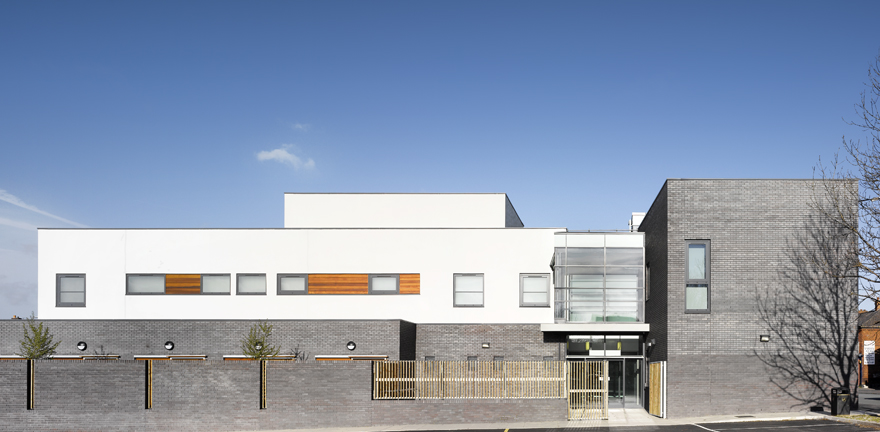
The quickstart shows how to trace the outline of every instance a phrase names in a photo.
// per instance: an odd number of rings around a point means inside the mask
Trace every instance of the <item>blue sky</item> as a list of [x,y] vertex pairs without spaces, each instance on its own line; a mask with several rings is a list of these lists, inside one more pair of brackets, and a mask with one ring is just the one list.
[[625,228],[630,211],[646,211],[666,178],[722,177],[809,178],[816,161],[834,156],[842,138],[864,135],[842,121],[852,117],[870,62],[880,53],[880,2],[735,1],[721,2],[333,2],[0,2],[0,318],[36,311],[36,227],[280,227],[283,222],[283,192],[507,192],[526,225],[590,229]]

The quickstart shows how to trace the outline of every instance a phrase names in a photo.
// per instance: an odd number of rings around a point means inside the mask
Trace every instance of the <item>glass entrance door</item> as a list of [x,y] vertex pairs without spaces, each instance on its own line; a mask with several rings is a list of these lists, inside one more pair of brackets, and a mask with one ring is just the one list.
[[624,390],[625,386],[624,359],[608,360],[608,408],[624,408]]
[[642,368],[642,360],[637,358],[627,358],[625,359],[600,359],[608,361],[608,398],[609,408],[631,408],[641,406]]

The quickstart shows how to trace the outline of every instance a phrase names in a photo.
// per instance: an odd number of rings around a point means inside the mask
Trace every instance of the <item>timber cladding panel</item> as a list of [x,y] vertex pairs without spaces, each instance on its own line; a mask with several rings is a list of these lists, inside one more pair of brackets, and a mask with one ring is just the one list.
[[369,294],[368,278],[368,274],[310,274],[308,278],[308,294]]
[[420,294],[420,274],[399,274],[399,294]]
[[201,274],[167,274],[165,277],[165,294],[201,294]]

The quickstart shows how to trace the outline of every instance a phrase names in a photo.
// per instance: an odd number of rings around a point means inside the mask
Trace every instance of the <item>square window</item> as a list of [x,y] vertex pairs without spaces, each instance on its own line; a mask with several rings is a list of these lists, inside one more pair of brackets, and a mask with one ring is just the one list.
[[277,274],[277,295],[295,295],[308,294],[308,275],[304,274]]
[[237,274],[237,295],[266,295],[266,274]]
[[710,240],[686,240],[686,264],[685,273],[686,277],[685,290],[685,313],[709,313],[711,304],[711,292],[710,288],[711,270],[711,265]]
[[483,307],[484,303],[484,291],[483,274],[454,274],[453,288],[454,290],[454,307]]
[[369,294],[399,294],[399,275],[393,274],[374,274],[369,276]]
[[85,274],[56,274],[56,307],[85,307]]
[[520,307],[550,307],[550,278],[549,274],[520,274]]
[[202,280],[202,294],[219,295],[228,295],[231,291],[231,278],[229,274],[205,274],[201,276]]

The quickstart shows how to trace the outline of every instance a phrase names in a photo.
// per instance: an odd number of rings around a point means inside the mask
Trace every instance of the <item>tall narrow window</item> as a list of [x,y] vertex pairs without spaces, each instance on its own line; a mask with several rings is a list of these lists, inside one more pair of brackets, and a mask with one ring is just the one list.
[[520,307],[549,307],[550,289],[550,281],[549,274],[520,274]]
[[85,274],[56,274],[56,307],[85,307]]
[[686,256],[686,264],[685,313],[710,313],[710,240],[688,240],[686,243],[687,247]]
[[454,307],[482,307],[484,303],[483,278],[483,274],[454,274]]

